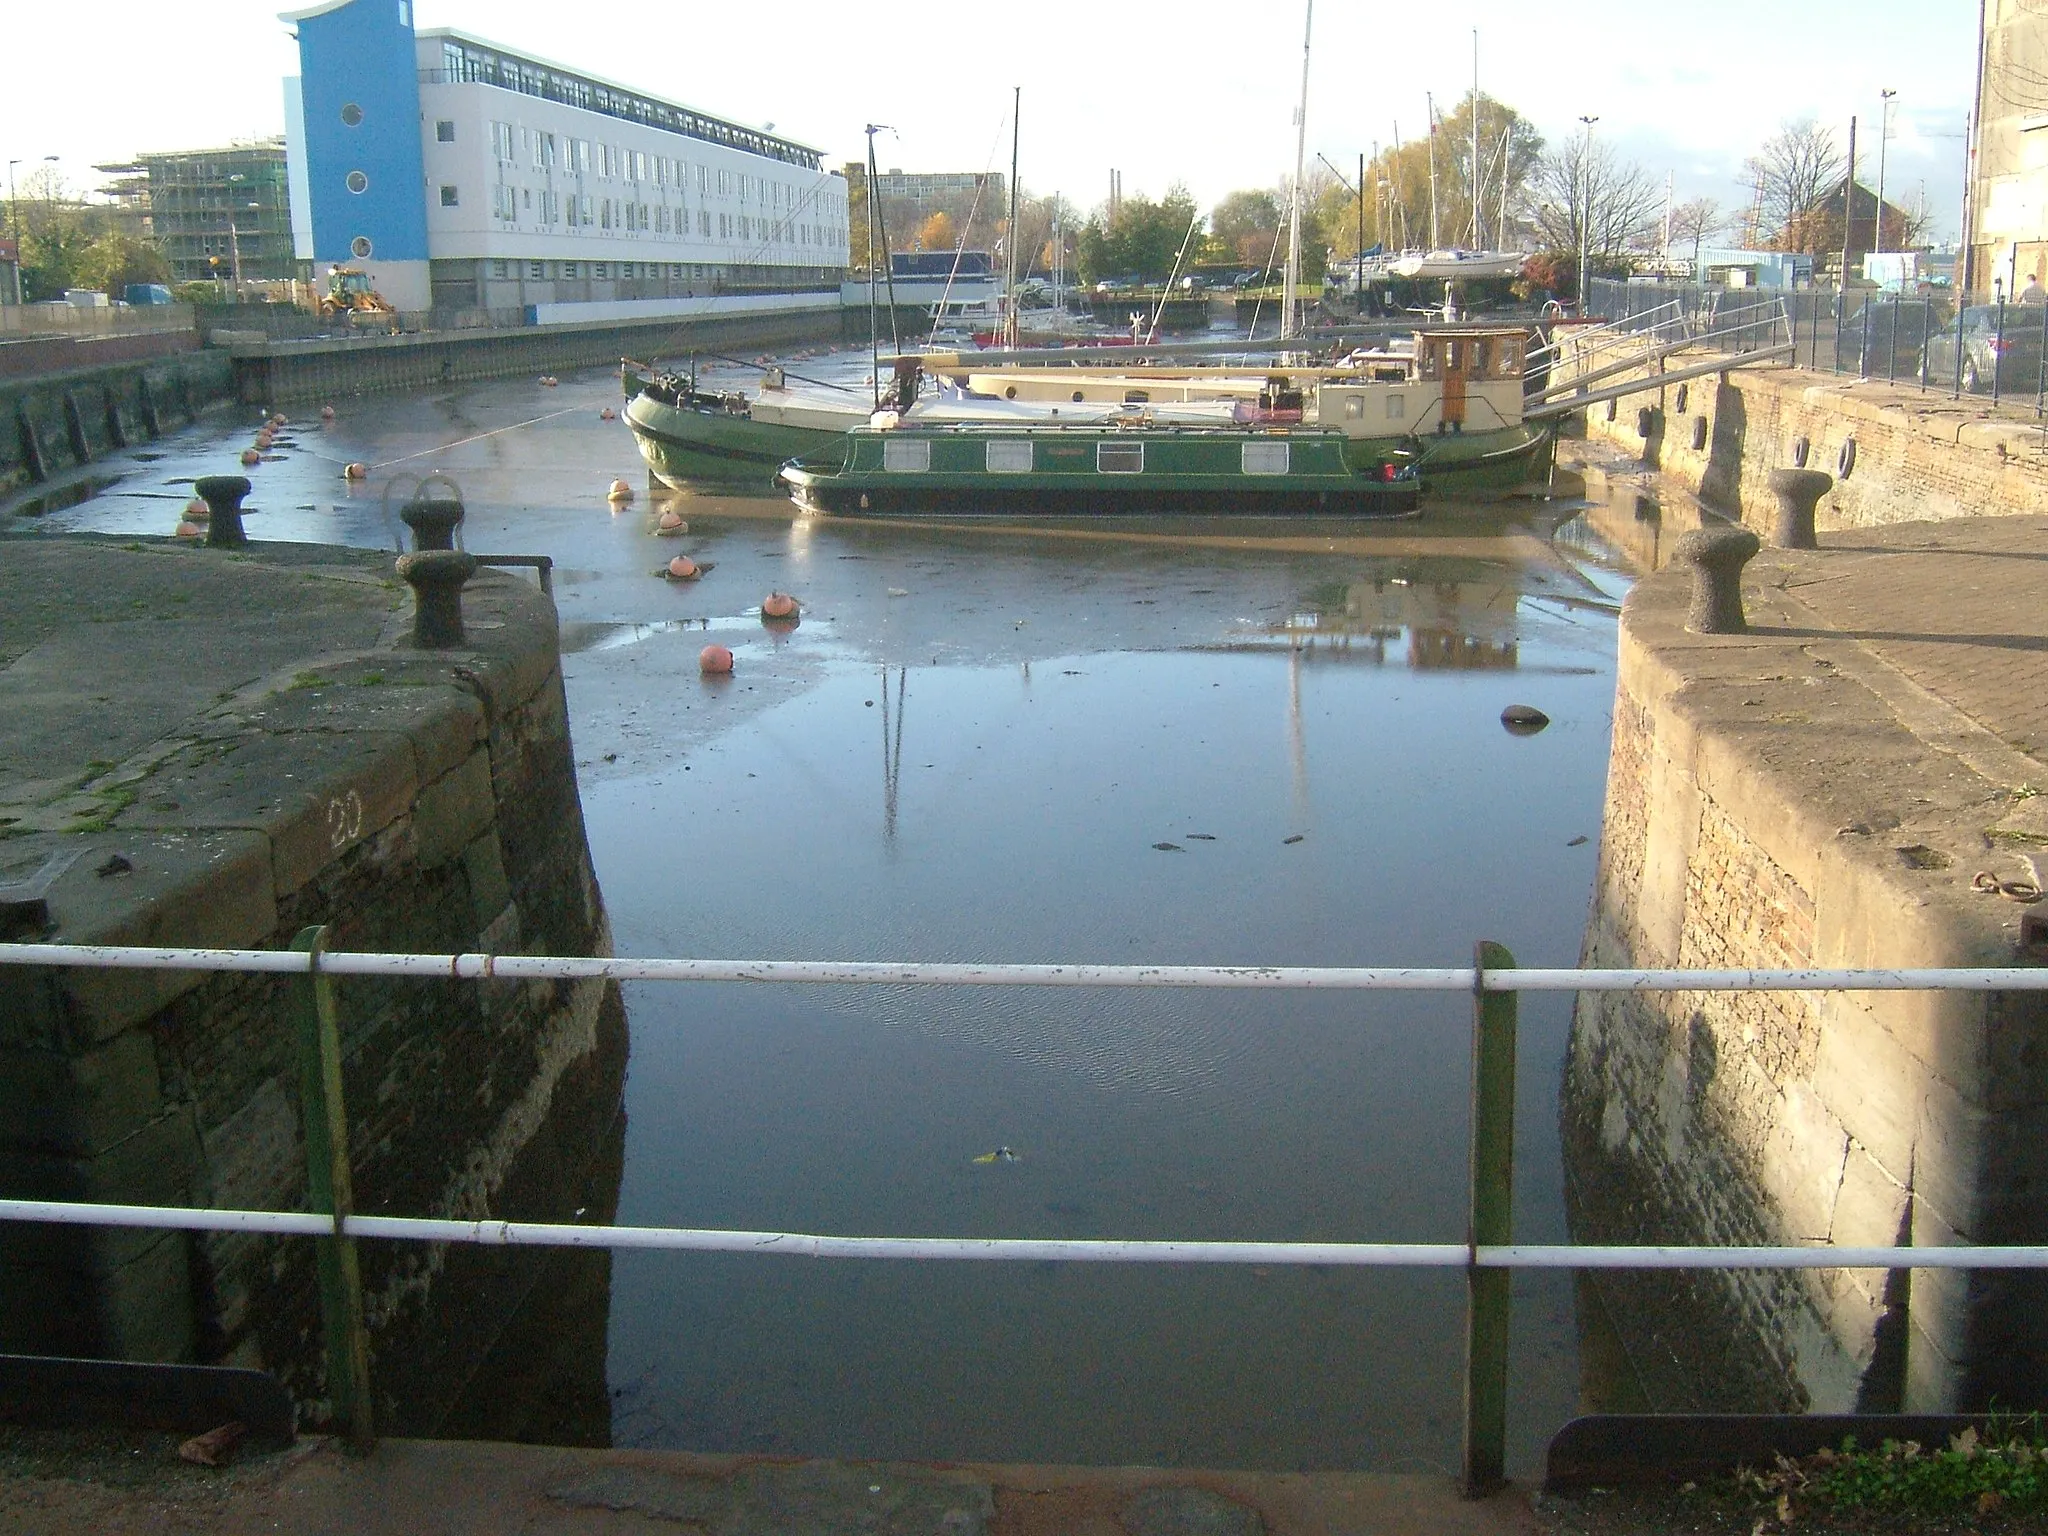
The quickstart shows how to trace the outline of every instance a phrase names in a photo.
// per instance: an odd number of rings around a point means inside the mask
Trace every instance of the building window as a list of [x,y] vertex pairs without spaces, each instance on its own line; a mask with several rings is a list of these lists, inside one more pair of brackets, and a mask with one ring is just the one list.
[[340,118],[344,125],[351,128],[360,126],[363,120],[363,111],[357,103],[350,102],[343,105],[340,111]]
[[455,143],[455,124],[453,120],[436,120],[436,141],[442,143]]
[[367,259],[372,255],[373,247],[371,240],[366,236],[358,235],[351,241],[351,253],[357,259]]
[[368,178],[360,169],[350,171],[345,178],[345,184],[349,192],[353,194],[363,194],[369,185]]
[[566,279],[574,279],[578,277],[578,264],[574,262],[563,262],[562,267],[562,276]]
[[670,266],[670,278],[679,279],[684,275],[682,263],[672,263]]
[[528,263],[528,279],[536,281],[542,280],[545,276],[545,263],[537,261]]
[[440,204],[444,207],[455,207],[459,206],[458,189],[453,185],[443,184],[440,188]]
[[505,279],[508,275],[508,263],[504,260],[494,260],[492,264],[492,276],[496,279]]
[[593,277],[597,279],[609,279],[609,263],[599,262],[593,265]]

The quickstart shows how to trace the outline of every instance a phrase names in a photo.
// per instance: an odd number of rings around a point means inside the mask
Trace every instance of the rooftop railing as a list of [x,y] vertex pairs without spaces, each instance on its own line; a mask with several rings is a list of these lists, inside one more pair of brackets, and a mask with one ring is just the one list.
[[[1511,1237],[1517,999],[1522,992],[2048,991],[2048,967],[1691,969],[1518,967],[1506,948],[1482,941],[1467,968],[931,963],[338,952],[325,949],[326,929],[306,928],[288,950],[0,943],[0,965],[80,969],[167,969],[293,977],[289,1000],[298,1039],[309,1209],[265,1211],[0,1198],[0,1221],[241,1233],[316,1240],[329,1392],[351,1445],[372,1445],[367,1338],[354,1241],[366,1239],[871,1260],[1459,1268],[1467,1273],[1462,1482],[1470,1495],[1490,1493],[1504,1478],[1510,1278],[1514,1270],[2048,1269],[2048,1245],[1624,1245],[1516,1244]],[[341,1087],[339,979],[345,977],[931,986],[1464,992],[1474,998],[1470,1200],[1465,1243],[1277,1242],[853,1235],[770,1230],[622,1226],[358,1215],[354,1210]]]

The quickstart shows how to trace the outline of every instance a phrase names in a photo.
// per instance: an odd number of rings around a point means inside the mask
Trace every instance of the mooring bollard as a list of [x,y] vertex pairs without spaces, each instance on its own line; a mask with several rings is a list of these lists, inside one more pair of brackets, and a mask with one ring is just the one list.
[[416,606],[412,645],[425,649],[457,647],[465,643],[466,638],[461,609],[461,589],[477,569],[478,561],[469,553],[450,550],[427,550],[401,556],[396,563],[397,572],[414,590]]
[[1818,548],[1815,524],[1817,503],[1834,485],[1833,477],[1822,471],[1799,468],[1771,470],[1768,479],[1769,486],[1777,501],[1777,514],[1772,533],[1772,544],[1779,548],[1811,550]]
[[238,548],[249,543],[241,520],[242,514],[241,503],[251,489],[251,482],[244,476],[205,476],[194,481],[194,492],[206,502],[210,510],[209,525],[206,542],[209,547]]
[[1482,940],[1475,948],[1475,972],[1471,1142],[1471,1182],[1468,1242],[1476,1261],[1469,1265],[1464,1397],[1463,1490],[1468,1498],[1484,1498],[1504,1483],[1505,1427],[1512,1271],[1505,1268],[1479,1268],[1476,1249],[1512,1243],[1512,1195],[1518,994],[1489,991],[1482,985],[1487,971],[1514,968],[1514,956],[1500,944]]
[[309,972],[291,984],[299,1050],[302,1120],[307,1163],[308,1210],[335,1218],[334,1236],[319,1238],[316,1262],[326,1359],[328,1395],[351,1450],[365,1454],[375,1447],[369,1375],[367,1334],[359,1267],[353,1238],[344,1234],[341,1221],[354,1211],[339,1039],[339,1006],[332,979],[318,969],[329,931],[323,925],[301,929],[292,947],[309,955]]
[[1694,567],[1694,586],[1685,628],[1699,634],[1744,633],[1748,628],[1742,605],[1740,586],[1741,568],[1760,551],[1761,543],[1753,531],[1737,526],[1695,530],[1680,537],[1673,549],[1672,561]]
[[401,509],[400,517],[413,531],[415,551],[454,550],[454,530],[465,518],[465,508],[459,494],[452,498],[429,496],[424,488]]

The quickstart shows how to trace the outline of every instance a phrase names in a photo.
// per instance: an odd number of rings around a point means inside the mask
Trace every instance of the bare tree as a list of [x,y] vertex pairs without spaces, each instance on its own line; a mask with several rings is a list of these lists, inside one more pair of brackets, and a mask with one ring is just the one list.
[[1692,262],[1697,269],[1701,249],[1706,240],[1729,228],[1733,216],[1714,199],[1700,196],[1680,204],[1672,210],[1669,229],[1672,241],[1680,246],[1690,243]]
[[1583,257],[1610,256],[1644,244],[1661,219],[1663,193],[1635,162],[1621,162],[1610,145],[1582,133],[1541,158],[1529,183],[1534,219],[1547,247]]
[[1811,118],[1788,120],[1745,165],[1758,186],[1758,239],[1778,242],[1823,195],[1838,188],[1846,167],[1832,130],[1819,127]]

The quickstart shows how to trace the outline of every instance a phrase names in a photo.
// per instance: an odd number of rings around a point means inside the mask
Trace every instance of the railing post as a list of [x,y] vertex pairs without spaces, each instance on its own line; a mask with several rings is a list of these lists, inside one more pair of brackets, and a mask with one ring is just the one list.
[[1477,1248],[1511,1242],[1517,1004],[1515,992],[1488,992],[1483,983],[1488,970],[1514,968],[1514,958],[1505,947],[1483,940],[1475,948],[1470,1205],[1463,1467],[1463,1491],[1467,1498],[1483,1498],[1499,1488],[1504,1479],[1511,1270],[1477,1267]]
[[351,1450],[367,1454],[375,1445],[368,1363],[368,1347],[359,1268],[353,1239],[341,1233],[341,1222],[353,1208],[339,1037],[339,1010],[333,980],[318,969],[328,933],[323,925],[303,928],[291,946],[310,955],[309,973],[293,980],[293,1008],[299,1045],[302,1116],[307,1163],[309,1210],[335,1217],[334,1235],[317,1239],[317,1269],[330,1398]]

